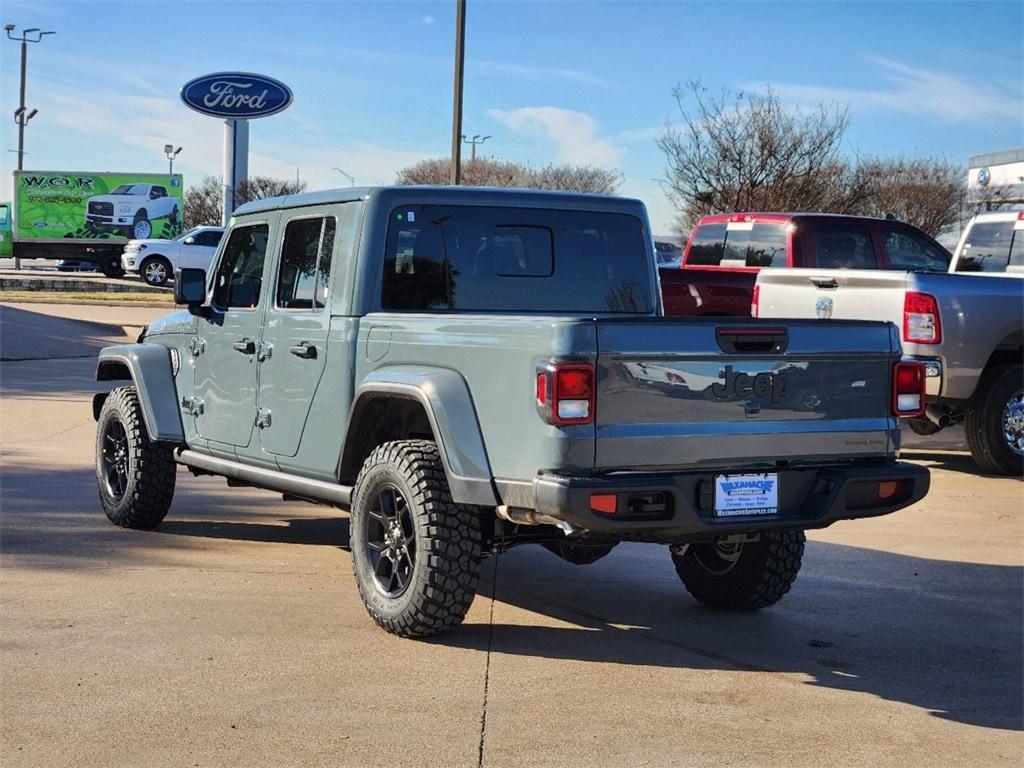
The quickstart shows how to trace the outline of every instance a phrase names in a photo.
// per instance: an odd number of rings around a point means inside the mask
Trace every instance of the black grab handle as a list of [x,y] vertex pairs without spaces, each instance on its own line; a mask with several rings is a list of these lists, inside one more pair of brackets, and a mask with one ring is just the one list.
[[788,346],[788,331],[784,328],[716,328],[716,340],[721,350],[728,354],[748,354],[781,353],[785,351]]

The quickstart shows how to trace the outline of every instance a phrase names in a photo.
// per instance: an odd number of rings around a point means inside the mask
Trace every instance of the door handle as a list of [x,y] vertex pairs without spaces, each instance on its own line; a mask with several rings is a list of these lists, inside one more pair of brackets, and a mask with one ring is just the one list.
[[317,356],[317,350],[315,346],[305,343],[299,345],[290,347],[290,353],[302,359],[315,359]]
[[238,351],[244,354],[254,354],[256,350],[256,346],[255,341],[246,339],[244,339],[233,343],[233,348]]

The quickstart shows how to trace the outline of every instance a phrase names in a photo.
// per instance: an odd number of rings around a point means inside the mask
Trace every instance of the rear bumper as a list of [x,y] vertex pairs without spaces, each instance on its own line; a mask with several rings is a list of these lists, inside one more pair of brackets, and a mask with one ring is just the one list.
[[[705,470],[677,473],[621,473],[598,477],[574,478],[552,475],[539,476],[533,483],[537,511],[593,533],[626,540],[669,542],[704,539],[740,533],[782,528],[823,528],[837,521],[885,515],[915,503],[923,498],[929,489],[930,474],[927,469],[913,464],[898,462],[879,467],[822,467],[779,470],[779,512],[774,515],[715,518],[713,497],[715,476],[726,472]],[[606,514],[591,510],[590,494],[616,494],[616,514]],[[644,512],[637,500],[649,494],[663,494],[667,509],[656,513]],[[897,492],[885,499],[879,498],[879,483],[898,482]]]

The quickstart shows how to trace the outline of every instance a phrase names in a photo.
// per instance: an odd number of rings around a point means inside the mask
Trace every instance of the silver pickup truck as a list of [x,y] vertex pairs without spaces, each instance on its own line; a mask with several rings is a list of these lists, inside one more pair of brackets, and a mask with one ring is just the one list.
[[924,415],[908,422],[917,434],[929,435],[962,421],[973,458],[983,471],[1018,476],[1024,473],[1024,281],[1013,277],[985,277],[968,273],[945,274],[941,273],[797,269],[789,270],[762,270],[757,279],[754,309],[756,318],[874,319],[892,321],[900,331],[904,354],[925,364],[927,373],[927,405]]
[[481,558],[518,544],[539,543],[572,563],[591,563],[622,540],[667,545],[684,586],[703,603],[730,610],[754,610],[774,603],[788,591],[800,567],[806,529],[892,512],[921,500],[929,485],[927,469],[897,461],[901,418],[923,408],[924,367],[902,362],[896,329],[887,322],[761,322],[731,318],[665,318],[662,314],[652,236],[640,201],[587,195],[458,188],[401,187],[327,191],[250,203],[237,210],[209,273],[183,268],[175,279],[175,296],[186,308],[152,323],[137,343],[103,349],[96,378],[121,384],[95,397],[97,480],[101,505],[112,523],[133,529],[158,526],[170,508],[179,464],[194,472],[348,510],[354,575],[368,612],[382,628],[405,637],[435,634],[462,621],[476,591]]

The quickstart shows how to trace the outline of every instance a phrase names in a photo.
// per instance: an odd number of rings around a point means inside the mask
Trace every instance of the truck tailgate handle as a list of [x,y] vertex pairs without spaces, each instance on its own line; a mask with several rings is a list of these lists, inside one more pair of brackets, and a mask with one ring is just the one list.
[[788,331],[784,328],[743,328],[721,327],[716,329],[716,340],[721,350],[728,354],[783,353],[788,345]]
[[812,277],[808,279],[817,287],[823,289],[838,289],[838,281],[833,277]]

